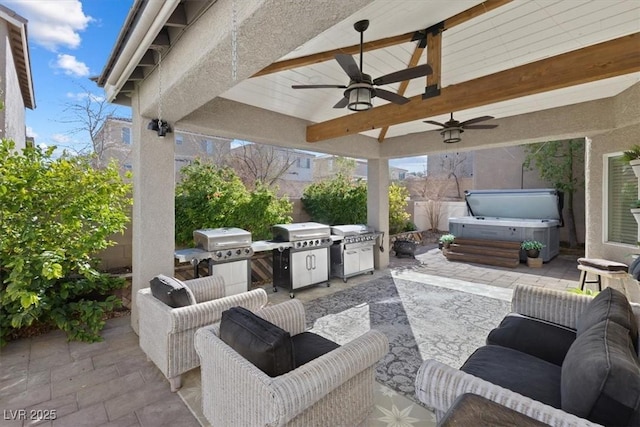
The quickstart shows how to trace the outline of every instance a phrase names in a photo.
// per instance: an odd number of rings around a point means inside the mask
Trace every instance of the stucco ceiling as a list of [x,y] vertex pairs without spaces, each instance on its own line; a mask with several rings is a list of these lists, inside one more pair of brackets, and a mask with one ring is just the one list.
[[[442,32],[441,88],[445,88],[565,53],[636,33],[640,28],[640,2],[635,0],[555,1],[520,1],[516,0],[499,6]],[[220,95],[231,100],[318,123],[348,115],[369,114],[331,108],[343,96],[340,89],[293,90],[291,84],[348,84],[348,78],[335,60],[331,59],[310,65],[297,67],[244,80]],[[354,14],[285,55],[283,61],[358,44],[359,36],[352,24],[361,19],[370,19],[370,27],[364,34],[365,43],[427,28],[464,12],[484,2],[475,0],[403,1],[375,0]],[[454,112],[455,118],[462,121],[478,116],[489,115],[500,118],[613,96],[640,81],[640,72],[627,74],[529,95]],[[365,51],[363,71],[375,77],[406,68],[416,47],[416,42],[407,41],[389,47]],[[438,129],[423,122],[426,118],[442,122],[448,120],[448,113],[433,116],[425,109],[424,115],[414,120],[388,127],[386,138]],[[417,78],[410,82],[405,93],[406,97],[419,96],[425,91],[425,78]],[[375,138],[379,136],[380,128],[359,133]],[[374,108],[389,103],[385,100],[374,98]],[[426,48],[417,64],[428,62]],[[640,48],[637,37],[633,43],[637,50],[628,54],[637,55]],[[387,90],[398,91],[398,83],[385,86]],[[421,102],[412,102],[413,109],[421,109]],[[593,58],[593,66],[600,66],[597,58]]]

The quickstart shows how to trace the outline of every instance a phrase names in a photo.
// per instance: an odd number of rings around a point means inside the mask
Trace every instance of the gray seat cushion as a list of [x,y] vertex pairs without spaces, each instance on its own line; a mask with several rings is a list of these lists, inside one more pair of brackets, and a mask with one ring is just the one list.
[[492,330],[489,334],[486,341],[487,345],[498,345],[511,348],[542,359],[555,364],[561,366],[567,352],[576,337],[575,330],[546,321],[512,313],[505,317],[497,328]]
[[507,347],[488,345],[479,348],[471,355],[460,369],[465,372],[533,399],[557,408],[561,407],[560,389],[561,381],[561,367],[530,355]]
[[595,325],[603,321],[608,319],[624,327],[629,331],[636,352],[638,348],[638,329],[634,314],[626,296],[619,291],[608,286],[602,291],[590,302],[585,310],[577,320],[577,334],[578,336]]
[[578,263],[585,266],[591,267],[602,270],[611,271],[620,271],[627,272],[629,267],[625,264],[613,261],[603,259],[591,258],[578,258]]
[[627,329],[612,320],[605,320],[578,335],[568,352],[562,367],[561,393],[562,399],[562,409],[566,411],[600,424],[621,426],[636,425],[640,420],[640,366]]

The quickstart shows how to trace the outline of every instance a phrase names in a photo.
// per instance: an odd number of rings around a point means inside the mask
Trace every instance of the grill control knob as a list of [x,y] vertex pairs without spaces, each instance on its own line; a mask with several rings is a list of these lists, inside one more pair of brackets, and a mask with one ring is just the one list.
[[303,247],[306,247],[308,243],[309,242],[305,241],[303,243]]
[[232,254],[231,250],[230,252],[229,250],[227,253],[227,256],[231,256]]
[[319,239],[318,241],[317,239],[315,242],[316,245],[319,245],[320,243]]
[[241,249],[237,249],[236,252],[237,255],[240,255],[242,253]]
[[218,258],[222,257],[222,252],[218,251],[216,254],[217,259]]
[[296,242],[296,246],[297,248],[301,247],[301,242]]
[[246,254],[250,253],[250,249],[249,248],[245,248],[244,253]]

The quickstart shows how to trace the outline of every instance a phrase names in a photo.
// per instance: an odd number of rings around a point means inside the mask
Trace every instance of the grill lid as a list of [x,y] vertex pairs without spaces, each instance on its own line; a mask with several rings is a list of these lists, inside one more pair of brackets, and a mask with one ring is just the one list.
[[194,240],[196,244],[196,247],[209,251],[227,248],[237,248],[249,246],[251,245],[251,232],[245,230],[240,228],[232,227],[225,227],[221,228],[214,228],[195,230],[193,233]]
[[330,237],[330,227],[324,224],[313,222],[303,222],[305,223],[281,224],[277,224],[272,227],[273,239],[279,241],[295,241]]
[[374,232],[374,229],[364,224],[353,224],[349,225],[337,225],[331,227],[331,234],[339,236],[348,236],[366,234]]

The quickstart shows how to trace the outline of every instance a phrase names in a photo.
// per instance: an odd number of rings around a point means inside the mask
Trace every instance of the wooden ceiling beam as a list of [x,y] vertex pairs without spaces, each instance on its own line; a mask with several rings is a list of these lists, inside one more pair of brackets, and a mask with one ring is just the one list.
[[[415,48],[408,64],[407,68],[415,67],[417,64],[425,48],[421,48],[419,43]],[[400,83],[399,88],[397,93],[403,97],[405,93],[409,84],[410,80],[405,80]],[[378,137],[378,142],[381,143],[383,142],[387,132],[390,126],[386,126],[382,128],[380,133]]]
[[366,111],[307,126],[307,142],[315,142],[398,124],[517,98],[640,71],[640,32],[548,58],[468,81],[442,88],[439,96],[423,100],[421,95],[414,96],[409,103],[402,105],[388,104]]
[[[317,53],[297,58],[275,62],[256,73],[251,77],[257,77],[282,71],[301,67],[323,62],[334,59],[336,54],[349,54],[354,55],[359,53],[361,45],[357,44],[345,47]],[[446,20],[444,25],[444,29],[452,28],[480,15],[511,2],[513,0],[486,0],[486,1],[456,15]],[[393,46],[399,44],[406,43],[411,41],[415,31],[403,34],[369,42],[363,44],[363,51],[368,51]]]

